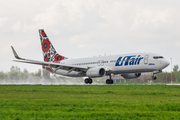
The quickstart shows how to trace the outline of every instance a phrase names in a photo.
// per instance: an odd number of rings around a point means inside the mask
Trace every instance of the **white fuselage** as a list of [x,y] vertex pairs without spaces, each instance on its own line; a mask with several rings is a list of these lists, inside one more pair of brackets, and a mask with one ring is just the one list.
[[[163,57],[157,54],[149,53],[133,53],[135,54],[130,54],[112,55],[107,56],[91,57],[87,58],[71,59],[66,59],[61,61],[60,64],[67,65],[79,66],[91,68],[97,67],[104,68],[106,71],[106,75],[113,74],[133,73],[151,72],[161,70],[168,66],[169,64],[169,62]],[[85,74],[79,74],[79,72],[73,71],[70,72],[65,70],[58,69],[55,73],[57,74],[74,77],[83,77],[87,75]]]

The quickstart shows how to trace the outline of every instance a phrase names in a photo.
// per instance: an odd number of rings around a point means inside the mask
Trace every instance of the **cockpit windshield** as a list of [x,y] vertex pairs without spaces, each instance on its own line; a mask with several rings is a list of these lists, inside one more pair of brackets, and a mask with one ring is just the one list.
[[155,56],[152,58],[156,59],[160,59],[161,58],[162,60],[163,56]]

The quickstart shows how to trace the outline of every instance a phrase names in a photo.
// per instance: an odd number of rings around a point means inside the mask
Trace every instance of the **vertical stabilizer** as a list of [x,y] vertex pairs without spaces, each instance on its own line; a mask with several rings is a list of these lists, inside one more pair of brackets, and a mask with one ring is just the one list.
[[51,43],[44,30],[45,29],[40,29],[39,32],[40,38],[42,49],[44,60],[46,62],[50,62],[59,63],[60,61],[65,59],[65,57],[58,54]]

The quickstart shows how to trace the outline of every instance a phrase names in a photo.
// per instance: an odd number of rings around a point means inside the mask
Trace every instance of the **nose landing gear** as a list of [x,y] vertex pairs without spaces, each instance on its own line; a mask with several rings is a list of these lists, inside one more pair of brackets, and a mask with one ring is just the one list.
[[152,79],[155,80],[158,78],[156,77],[155,74],[160,73],[163,71],[161,70],[157,70],[153,72],[153,74]]
[[154,80],[158,79],[157,78],[157,77],[153,75],[152,78]]

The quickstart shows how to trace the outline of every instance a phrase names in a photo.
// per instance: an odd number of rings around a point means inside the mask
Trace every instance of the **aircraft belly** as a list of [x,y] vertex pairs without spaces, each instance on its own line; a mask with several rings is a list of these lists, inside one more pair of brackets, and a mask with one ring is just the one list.
[[61,75],[72,77],[84,77],[86,75],[82,74],[78,74],[80,73],[75,71],[69,72],[66,70],[62,70],[60,69],[58,70],[54,73]]
[[112,70],[112,73],[116,74],[127,73],[135,73],[148,72],[152,72],[156,70],[156,68],[144,66],[145,65],[141,66],[140,65],[136,66],[119,66],[114,68],[116,69]]

